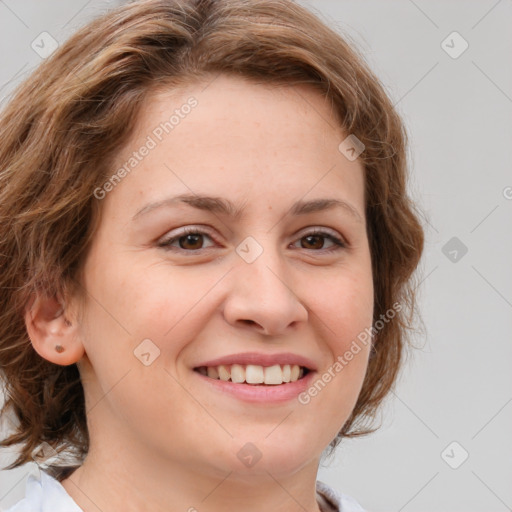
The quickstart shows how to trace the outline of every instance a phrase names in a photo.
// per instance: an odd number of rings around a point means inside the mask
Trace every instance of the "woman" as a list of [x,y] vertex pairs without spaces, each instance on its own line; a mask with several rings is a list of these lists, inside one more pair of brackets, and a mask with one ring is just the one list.
[[[361,511],[359,503],[316,480],[321,455],[345,438],[371,432],[369,422],[396,379],[414,303],[412,279],[423,249],[423,233],[406,190],[406,133],[384,90],[357,52],[306,9],[288,1],[206,0],[146,0],[124,6],[82,28],[25,82],[2,114],[0,160],[2,289],[0,351],[6,389],[5,411],[12,410],[21,422],[3,446],[21,443],[20,457],[8,469],[61,452],[27,480],[26,498],[10,510],[192,510]],[[75,458],[66,466],[65,453]]]

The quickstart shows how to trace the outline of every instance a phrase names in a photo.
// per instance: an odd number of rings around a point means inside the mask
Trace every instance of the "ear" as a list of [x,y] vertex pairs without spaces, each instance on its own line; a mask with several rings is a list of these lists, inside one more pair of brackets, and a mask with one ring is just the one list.
[[68,318],[62,301],[57,298],[49,298],[36,294],[27,306],[25,313],[25,323],[28,335],[36,352],[45,359],[53,363],[65,366],[73,364],[81,359],[85,351],[82,343],[78,335],[78,326],[75,319]]

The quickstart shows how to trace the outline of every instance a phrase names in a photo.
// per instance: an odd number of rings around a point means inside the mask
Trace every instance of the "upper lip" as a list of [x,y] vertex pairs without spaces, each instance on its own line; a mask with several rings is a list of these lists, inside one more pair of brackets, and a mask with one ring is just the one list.
[[209,367],[213,367],[221,365],[230,365],[234,364],[247,365],[249,364],[262,366],[285,365],[296,365],[304,367],[310,370],[316,370],[315,364],[308,358],[292,353],[285,353],[267,354],[252,352],[233,354],[202,362],[193,367],[198,368],[202,366]]

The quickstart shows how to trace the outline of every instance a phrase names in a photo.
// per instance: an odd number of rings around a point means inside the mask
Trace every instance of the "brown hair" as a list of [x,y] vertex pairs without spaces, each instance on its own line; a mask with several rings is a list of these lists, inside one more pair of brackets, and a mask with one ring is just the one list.
[[[32,461],[32,452],[45,442],[58,451],[72,450],[79,464],[88,452],[89,443],[83,390],[76,364],[61,366],[43,359],[33,349],[24,324],[24,311],[35,291],[50,297],[83,294],[80,272],[102,211],[93,193],[111,172],[109,164],[133,131],[143,99],[154,89],[166,89],[226,72],[257,82],[280,85],[309,84],[329,99],[345,132],[356,136],[366,147],[360,157],[365,170],[366,215],[374,285],[374,322],[399,302],[404,308],[380,329],[373,345],[365,380],[353,412],[330,448],[334,448],[341,439],[375,431],[367,427],[396,380],[415,310],[412,277],[423,250],[423,231],[407,192],[406,133],[398,115],[383,88],[356,49],[306,9],[288,0],[140,0],[119,8],[83,27],[51,56],[20,87],[0,116],[0,320],[0,366],[4,374],[6,399],[2,414],[12,410],[19,421],[14,434],[0,443],[0,447],[22,443],[20,455],[7,469]],[[61,467],[48,466],[59,479],[64,477]]]

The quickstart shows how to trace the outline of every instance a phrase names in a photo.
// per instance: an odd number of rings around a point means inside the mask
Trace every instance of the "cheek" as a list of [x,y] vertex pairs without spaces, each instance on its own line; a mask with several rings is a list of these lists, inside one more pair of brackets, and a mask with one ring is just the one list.
[[[103,402],[142,431],[157,417],[168,427],[179,409],[187,410],[190,417],[200,419],[204,411],[197,407],[173,376],[177,373],[176,369],[180,354],[204,327],[206,320],[211,313],[213,305],[206,291],[212,289],[220,277],[211,271],[206,273],[192,272],[167,266],[161,263],[155,264],[142,261],[135,263],[133,257],[129,262],[118,255],[110,261],[103,261],[101,266],[91,260],[91,270],[85,283],[89,294],[83,322],[83,340],[91,366],[91,391],[94,403],[105,395]],[[144,400],[145,396],[152,396],[152,401]],[[155,390],[167,390],[156,394]]]
[[355,405],[365,378],[371,344],[371,339],[368,334],[372,325],[373,309],[373,286],[371,275],[363,272],[346,274],[340,273],[337,278],[332,278],[324,287],[322,293],[318,292],[314,303],[312,321],[317,327],[316,332],[321,334],[321,345],[327,349],[324,365],[320,370],[308,389],[299,396],[299,402],[304,408],[305,413],[315,417],[315,421],[323,426],[324,441],[328,443],[336,436],[350,415]]
[[[123,358],[121,351],[125,352],[127,357],[133,358],[133,352],[144,340],[149,339],[159,348],[154,351],[159,353],[157,363],[168,368],[175,367],[177,356],[204,328],[215,308],[214,300],[217,284],[221,281],[225,271],[206,266],[201,270],[192,266],[180,268],[161,261],[155,262],[142,257],[132,258],[123,261],[122,257],[104,265],[91,278],[87,284],[91,293],[97,300],[90,303],[90,313],[87,323],[93,331],[88,338],[92,340],[108,339],[110,355],[114,355],[115,351],[119,351],[118,356]],[[108,349],[98,348],[103,352]]]
[[348,344],[367,328],[371,327],[373,316],[373,283],[370,269],[363,267],[357,270],[341,269],[339,273],[332,275],[323,281],[318,281],[309,292],[314,312],[324,324],[331,349],[338,353],[345,350]]
[[[344,421],[355,404],[365,376],[371,344],[370,334],[373,318],[373,283],[370,265],[362,265],[356,269],[355,267],[343,269],[323,282],[318,281],[315,287],[311,289],[312,309],[313,313],[311,321],[317,326],[317,333],[321,332],[322,344],[327,348],[326,364],[319,373],[315,388],[311,390],[311,398],[321,394],[322,396],[316,403],[323,402],[333,415],[338,414],[340,419]],[[308,397],[303,401],[307,403]]]

